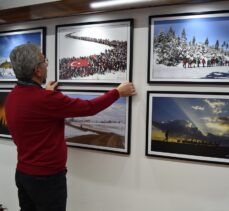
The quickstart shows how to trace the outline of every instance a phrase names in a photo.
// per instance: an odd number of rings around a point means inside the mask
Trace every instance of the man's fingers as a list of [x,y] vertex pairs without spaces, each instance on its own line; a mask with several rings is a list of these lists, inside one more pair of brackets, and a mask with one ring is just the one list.
[[49,81],[46,87],[46,90],[55,90],[57,88],[58,84],[58,82],[56,81]]

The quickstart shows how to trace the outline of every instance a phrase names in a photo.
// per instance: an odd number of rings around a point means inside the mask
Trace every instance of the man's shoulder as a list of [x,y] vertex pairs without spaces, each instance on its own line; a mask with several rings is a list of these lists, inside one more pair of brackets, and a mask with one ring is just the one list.
[[40,98],[43,98],[43,100],[48,102],[53,101],[62,101],[66,96],[62,93],[59,91],[54,91],[42,89],[40,92]]

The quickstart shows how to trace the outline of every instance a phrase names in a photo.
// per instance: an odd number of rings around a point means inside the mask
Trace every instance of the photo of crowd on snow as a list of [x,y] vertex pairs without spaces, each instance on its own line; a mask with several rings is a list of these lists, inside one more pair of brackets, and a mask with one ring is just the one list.
[[153,92],[149,91],[147,95],[148,99],[147,130],[147,155],[162,156],[174,158],[189,159],[203,161],[226,163],[229,163],[229,123],[228,119],[229,113],[229,95],[218,93],[203,93],[181,92]]
[[64,25],[60,25],[56,27],[57,51],[56,68],[57,79],[59,82],[96,83],[120,83],[127,80],[131,80],[131,61],[132,35],[131,31],[132,25],[132,20],[124,20],[122,21],[96,22],[92,23]]
[[[68,146],[92,149],[98,150],[109,151],[127,154],[129,153],[129,142],[130,138],[129,136],[130,132],[129,123],[130,125],[129,104],[129,98],[125,97],[122,97],[116,101],[116,102],[106,109],[93,116],[72,118],[66,118],[65,123],[65,139]],[[99,96],[105,92],[99,91],[63,91],[63,93],[70,97],[75,99],[80,98],[80,99],[89,100]]]
[[156,16],[150,16],[150,45],[149,58],[150,62],[149,67],[148,82],[208,82],[212,83],[221,82],[229,82],[229,30],[228,26],[229,22],[229,14],[212,14],[192,15],[185,15]]
[[45,28],[35,28],[33,29],[19,30],[3,32],[0,32],[0,82],[3,81],[8,82],[12,81],[16,81],[16,79],[9,57],[10,53],[16,46],[28,43],[31,43],[35,44],[40,47],[42,52],[45,53],[45,37],[44,39],[45,33]]

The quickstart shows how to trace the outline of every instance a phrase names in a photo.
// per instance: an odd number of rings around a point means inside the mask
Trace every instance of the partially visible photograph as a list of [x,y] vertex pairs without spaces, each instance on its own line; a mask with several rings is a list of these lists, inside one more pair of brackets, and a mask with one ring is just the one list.
[[3,32],[0,32],[0,82],[4,82],[5,81],[7,82],[16,81],[16,77],[12,68],[12,67],[9,56],[10,56],[10,53],[16,46],[28,43],[32,43],[38,45],[41,49],[41,50],[45,55],[45,28],[35,28],[33,29],[19,30]]
[[[129,97],[121,97],[114,103],[106,109],[93,116],[83,117],[69,118],[65,119],[65,138],[68,146],[72,146],[99,150],[116,152],[128,154],[130,146],[129,139],[130,132]],[[88,91],[90,92],[83,91],[75,92],[63,91],[64,94],[72,98],[78,98],[88,100],[92,99],[102,94],[104,92],[100,92]]]
[[9,94],[10,90],[6,90],[0,89],[0,137],[3,138],[11,138],[11,136],[7,126],[6,118],[5,113],[5,108],[4,104],[7,96]]
[[228,26],[229,22],[229,13],[223,13],[207,12],[205,13],[181,14],[153,16],[150,17],[150,28],[149,59],[148,82],[167,82],[210,83],[229,83],[229,37],[228,39],[229,30]]
[[132,28],[133,22],[130,18],[126,20],[112,21],[96,22],[75,24],[63,25],[56,25],[56,47],[57,51],[56,56],[56,78],[59,82],[72,83],[86,83],[111,84],[120,83],[126,81],[131,81],[132,57]]
[[210,162],[229,163],[229,97],[227,94],[213,93],[195,93],[163,92],[148,92],[147,137],[146,155],[159,156],[194,160]]

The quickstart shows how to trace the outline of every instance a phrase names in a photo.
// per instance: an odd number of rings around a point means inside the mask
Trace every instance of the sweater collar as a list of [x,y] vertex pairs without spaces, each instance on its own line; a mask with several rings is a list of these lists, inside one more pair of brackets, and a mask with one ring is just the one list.
[[36,86],[40,88],[42,88],[42,86],[36,82],[32,80],[28,79],[22,79],[17,81],[17,85],[28,86]]

